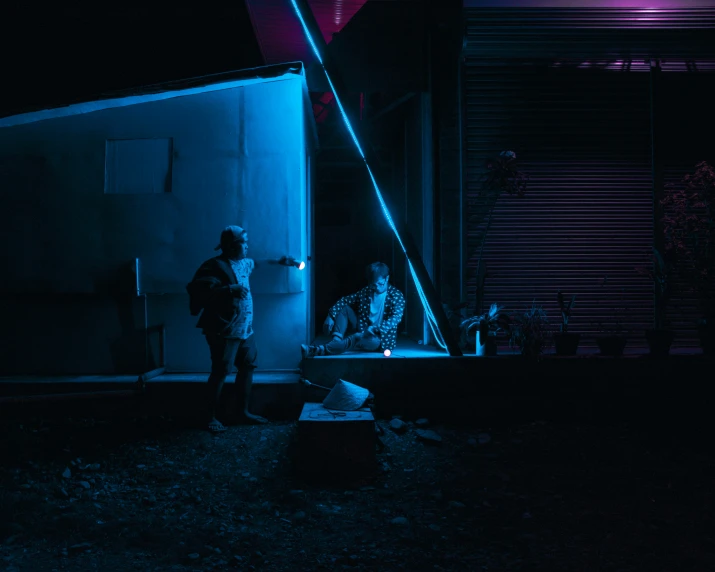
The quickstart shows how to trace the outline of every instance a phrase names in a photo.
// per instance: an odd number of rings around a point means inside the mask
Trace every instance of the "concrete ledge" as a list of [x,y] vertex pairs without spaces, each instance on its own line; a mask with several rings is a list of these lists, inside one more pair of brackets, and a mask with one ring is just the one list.
[[[209,373],[170,373],[153,378],[146,383],[144,392],[136,392],[138,376],[116,375],[64,376],[6,376],[0,378],[0,416],[33,414],[52,415],[64,412],[80,415],[86,412],[102,412],[109,415],[129,408],[137,414],[160,414],[186,416],[196,415],[199,407],[206,402],[206,384]],[[303,402],[303,386],[298,383],[300,375],[296,373],[270,372],[255,372],[252,396],[252,411],[278,419],[296,419]],[[234,392],[233,377],[230,376],[224,388],[223,401],[231,400]],[[76,399],[64,399],[60,401],[53,396],[77,395]],[[34,397],[26,402],[17,402],[18,397]],[[85,395],[93,392],[97,395],[93,397]]]
[[[315,358],[304,360],[304,376],[313,383],[331,388],[339,378],[367,388],[375,394],[375,411],[379,418],[395,414],[472,423],[476,418],[483,424],[511,416],[528,418],[565,417],[592,418],[649,414],[666,420],[678,413],[697,419],[711,416],[708,409],[709,379],[715,369],[715,357],[672,355],[662,359],[653,359],[645,356],[614,358],[588,356],[567,358],[551,357],[531,360],[516,356],[405,359]],[[31,412],[49,416],[92,415],[103,412],[109,415],[138,415],[199,416],[206,399],[206,374],[167,374],[148,382],[144,393],[77,401],[47,402],[19,406],[0,403],[0,417],[25,415]],[[257,377],[252,400],[252,410],[273,419],[297,419],[304,401],[322,402],[327,392],[301,385],[298,374],[287,377]],[[0,384],[0,396],[79,391],[133,390],[135,382],[91,376],[90,380],[79,378],[38,382],[17,378],[4,378]],[[231,398],[235,386],[229,381],[225,387],[225,400]]]

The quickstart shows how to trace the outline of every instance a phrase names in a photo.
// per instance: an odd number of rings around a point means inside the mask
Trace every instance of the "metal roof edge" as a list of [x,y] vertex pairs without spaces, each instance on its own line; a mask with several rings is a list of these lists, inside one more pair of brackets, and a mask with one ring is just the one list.
[[89,100],[15,114],[0,118],[0,128],[14,126],[62,117],[84,114],[97,111],[195,94],[234,88],[255,83],[263,83],[282,80],[293,77],[300,76],[305,84],[305,70],[302,62],[285,63],[220,73],[155,84],[99,95]]

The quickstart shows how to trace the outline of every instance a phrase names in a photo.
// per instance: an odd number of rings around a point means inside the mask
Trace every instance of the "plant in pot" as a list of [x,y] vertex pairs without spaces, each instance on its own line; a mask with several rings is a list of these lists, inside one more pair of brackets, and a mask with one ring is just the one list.
[[698,301],[701,317],[698,327],[701,346],[705,354],[715,354],[715,169],[708,163],[703,161],[697,164],[693,174],[686,174],[678,185],[667,185],[661,202],[663,234],[666,256],[673,256],[676,262],[676,268],[685,285],[694,293]]
[[487,158],[485,163],[486,171],[480,178],[481,188],[483,192],[493,194],[497,196],[503,192],[509,194],[520,196],[524,196],[527,187],[529,176],[517,168],[516,157],[516,153],[512,151],[502,151],[496,156]]
[[481,314],[484,309],[484,288],[486,280],[490,277],[484,255],[487,236],[491,227],[495,206],[502,193],[523,198],[527,189],[529,175],[519,170],[517,166],[516,152],[509,150],[501,151],[498,155],[488,157],[484,163],[485,170],[479,178],[479,197],[470,205],[470,223],[480,225],[477,233],[481,239],[477,257],[475,314]]
[[518,347],[522,355],[528,357],[535,357],[541,354],[547,346],[550,339],[549,323],[547,315],[542,306],[538,305],[533,301],[531,307],[522,313],[514,315],[511,320],[509,330],[509,338],[510,348]]
[[621,322],[617,318],[612,322],[605,322],[600,325],[600,335],[596,337],[596,340],[601,356],[617,357],[622,356],[627,344],[627,340],[626,331]]
[[461,328],[461,323],[468,317],[468,302],[464,301],[451,305],[444,303],[442,305],[451,329],[456,338],[461,340],[460,344],[464,345],[465,340],[463,332]]
[[554,342],[556,354],[560,356],[571,356],[576,355],[580,339],[580,333],[573,333],[568,331],[569,320],[571,315],[571,310],[575,303],[576,295],[573,295],[570,301],[567,303],[563,294],[560,290],[556,293],[562,319],[559,332],[554,334]]
[[659,357],[668,355],[676,333],[669,328],[670,324],[666,316],[666,312],[671,296],[671,283],[672,265],[666,262],[659,250],[654,247],[652,251],[653,260],[649,267],[637,267],[636,272],[649,278],[653,282],[655,303],[653,328],[645,331],[645,335],[651,356]]
[[511,318],[499,305],[494,302],[487,313],[472,317],[463,321],[460,326],[466,339],[471,343],[470,333],[473,329],[475,333],[474,343],[477,356],[493,356],[497,354],[497,346],[496,337],[499,332],[509,330]]
[[611,319],[599,323],[599,334],[596,338],[596,342],[602,356],[617,357],[622,355],[627,344],[627,331],[623,323],[624,317],[629,310],[624,306],[614,308]]

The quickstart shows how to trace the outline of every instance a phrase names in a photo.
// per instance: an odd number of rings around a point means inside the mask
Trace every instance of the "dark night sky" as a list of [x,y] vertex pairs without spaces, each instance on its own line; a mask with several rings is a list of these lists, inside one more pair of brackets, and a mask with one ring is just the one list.
[[220,11],[202,7],[200,3],[188,4],[176,3],[166,8],[160,8],[148,2],[78,4],[60,3],[48,9],[18,2],[3,10],[4,30],[2,35],[3,85],[0,103],[0,115],[86,98],[107,91],[261,65],[261,56],[244,3],[239,1],[221,4]]

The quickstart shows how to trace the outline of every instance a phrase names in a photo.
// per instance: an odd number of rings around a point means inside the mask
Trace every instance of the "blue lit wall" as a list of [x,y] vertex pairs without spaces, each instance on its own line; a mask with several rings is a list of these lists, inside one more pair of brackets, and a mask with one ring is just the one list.
[[[241,224],[250,232],[251,257],[258,259],[290,254],[305,259],[309,254],[309,193],[306,168],[311,149],[303,79],[298,76],[244,86],[0,128],[0,250],[6,263],[0,288],[0,311],[5,318],[0,341],[2,373],[106,373],[132,369],[143,359],[143,344],[135,332],[144,325],[143,302],[138,299],[119,306],[111,292],[136,256],[141,260],[141,288],[148,293],[148,325],[167,325],[167,366],[174,371],[208,371],[210,361],[206,345],[189,312],[185,286],[200,263],[213,255],[221,228],[228,224]],[[295,368],[299,358],[298,345],[308,337],[311,293],[309,271],[272,267],[255,272],[252,284],[260,369]],[[105,194],[106,140],[170,138],[172,151],[170,191],[148,194]]]

